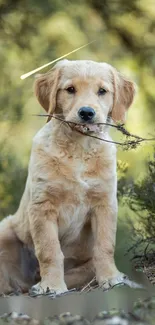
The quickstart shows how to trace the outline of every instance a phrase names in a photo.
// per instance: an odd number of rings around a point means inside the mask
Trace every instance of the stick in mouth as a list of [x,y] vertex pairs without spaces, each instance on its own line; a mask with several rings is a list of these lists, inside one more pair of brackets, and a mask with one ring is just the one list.
[[82,133],[90,133],[88,132],[98,133],[102,132],[102,126],[99,124],[76,124],[73,126],[73,130],[74,129],[81,132]]

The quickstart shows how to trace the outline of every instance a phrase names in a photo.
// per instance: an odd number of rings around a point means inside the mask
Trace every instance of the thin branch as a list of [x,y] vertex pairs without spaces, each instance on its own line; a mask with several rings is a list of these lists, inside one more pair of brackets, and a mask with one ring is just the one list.
[[[145,141],[155,141],[155,138],[145,138],[132,134],[124,128],[123,124],[114,125],[110,123],[96,123],[97,126],[104,125],[109,126],[115,128],[128,138],[134,138],[134,140],[128,140],[123,142],[113,141],[101,138],[91,134],[88,134],[79,130],[75,129],[75,131],[87,136],[103,141],[108,143],[112,143],[123,146],[125,150],[130,149],[136,148],[139,144]],[[54,118],[61,121],[61,122],[65,123],[69,126],[73,125],[78,126],[76,125],[82,126],[86,126],[86,122],[85,124],[77,123],[70,121],[66,121],[63,119],[55,115],[49,114],[33,114],[33,116],[49,117]]]

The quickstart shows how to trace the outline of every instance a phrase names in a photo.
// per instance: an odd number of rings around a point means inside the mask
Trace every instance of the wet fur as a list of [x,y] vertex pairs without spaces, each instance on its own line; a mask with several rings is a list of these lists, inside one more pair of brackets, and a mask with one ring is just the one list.
[[[73,287],[81,287],[92,279],[95,274],[100,285],[118,278],[122,275],[115,266],[114,257],[115,240],[117,221],[117,188],[116,165],[116,149],[114,144],[107,143],[82,135],[59,121],[52,119],[34,136],[28,172],[28,176],[24,193],[17,211],[14,215],[6,218],[0,223],[0,294],[20,290],[24,292],[28,291],[32,285],[36,285],[33,289],[42,292],[48,288],[59,293]],[[134,93],[134,84],[122,76],[111,66],[105,63],[98,63],[90,61],[69,61],[65,60],[58,63],[52,70],[38,78],[35,83],[35,93],[40,103],[47,112],[53,113],[68,121],[80,122],[77,116],[78,109],[83,106],[91,106],[96,112],[95,122],[105,122],[109,116],[115,121],[125,122],[125,113],[133,101]],[[77,89],[76,95],[72,96],[67,93],[66,88],[73,83]],[[98,86],[107,88],[107,93],[101,98],[97,97]],[[110,140],[108,130],[103,128],[104,134],[97,135]]]

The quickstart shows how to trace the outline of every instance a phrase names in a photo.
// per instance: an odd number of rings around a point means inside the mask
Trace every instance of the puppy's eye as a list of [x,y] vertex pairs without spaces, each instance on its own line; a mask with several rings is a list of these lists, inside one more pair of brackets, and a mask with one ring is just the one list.
[[99,95],[106,95],[104,94],[108,91],[107,90],[101,87],[100,89],[99,87],[98,94]]
[[69,87],[65,90],[69,93],[75,94],[74,93],[76,92],[75,87],[71,86]]

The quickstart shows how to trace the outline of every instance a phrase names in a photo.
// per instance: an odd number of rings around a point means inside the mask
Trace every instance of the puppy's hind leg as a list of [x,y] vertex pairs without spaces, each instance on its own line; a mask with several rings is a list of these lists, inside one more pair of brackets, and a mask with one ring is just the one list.
[[35,283],[35,274],[37,262],[30,254],[27,248],[26,249],[16,236],[11,226],[11,223],[9,217],[5,219],[0,223],[0,295],[18,291],[23,292],[27,292],[31,285]]

